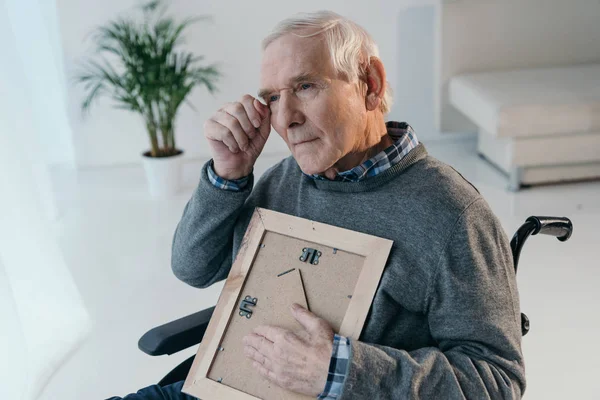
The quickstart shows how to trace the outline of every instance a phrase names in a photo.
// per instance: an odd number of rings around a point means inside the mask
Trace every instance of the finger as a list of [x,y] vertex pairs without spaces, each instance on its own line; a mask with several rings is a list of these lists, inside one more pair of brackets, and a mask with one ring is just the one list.
[[236,141],[237,147],[243,151],[246,151],[248,147],[248,136],[242,128],[237,118],[231,115],[225,111],[219,111],[212,117],[215,121],[229,129],[229,130],[233,135]]
[[214,141],[221,142],[228,147],[231,152],[235,153],[239,153],[239,147],[233,135],[229,129],[218,122],[211,118],[205,122],[206,139]]
[[270,369],[272,365],[272,361],[253,347],[251,346],[246,345],[245,347],[244,345],[244,355],[248,358]]
[[263,104],[256,99],[254,102],[254,107],[260,112],[262,117],[262,121],[259,130],[261,137],[264,139],[265,143],[270,134],[271,130],[271,112],[269,107]]
[[262,112],[261,114],[259,109],[258,111],[253,103],[257,100],[253,96],[249,95],[246,95],[242,98],[241,103],[244,108],[246,113],[252,124],[254,128],[259,129],[262,122],[263,118]]
[[307,330],[303,329],[300,330],[296,331],[295,330],[294,334],[301,342],[306,343],[311,341],[311,335]]
[[326,326],[329,327],[329,324],[324,320],[298,304],[294,303],[290,308],[294,317],[308,332],[312,333],[320,331]]
[[254,363],[253,361],[253,367],[264,377],[273,382],[277,382],[278,381],[275,372],[272,371],[260,364],[255,361]]
[[238,101],[234,103],[230,103],[225,105],[222,110],[226,112],[231,115],[238,120],[238,122],[246,134],[250,137],[254,136],[256,128],[253,125],[252,119],[248,114],[244,105]]
[[266,117],[269,110],[269,107],[262,103],[257,99],[254,99],[253,104],[255,109],[260,113],[261,119],[263,119]]
[[261,118],[261,127],[265,121],[265,119],[270,119],[270,108],[266,105],[260,102],[259,100],[255,99],[253,102],[253,107],[259,114]]
[[287,330],[278,327],[267,325],[262,325],[257,327],[253,330],[254,334],[264,337],[270,341],[273,342],[283,339],[286,334]]
[[262,336],[252,333],[244,336],[243,341],[244,345],[252,347],[262,354],[268,358],[272,358],[273,351],[274,347],[273,342]]

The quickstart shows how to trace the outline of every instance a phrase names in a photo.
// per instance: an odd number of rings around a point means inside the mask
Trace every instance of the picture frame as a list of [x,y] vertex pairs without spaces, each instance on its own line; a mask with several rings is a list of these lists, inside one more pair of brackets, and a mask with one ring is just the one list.
[[267,381],[252,369],[252,362],[243,356],[241,339],[254,325],[266,323],[293,330],[295,322],[288,310],[292,302],[299,303],[330,323],[335,332],[358,341],[393,244],[390,240],[257,207],[251,219],[187,378],[183,387],[183,392],[205,400],[305,399],[309,397],[286,391]]

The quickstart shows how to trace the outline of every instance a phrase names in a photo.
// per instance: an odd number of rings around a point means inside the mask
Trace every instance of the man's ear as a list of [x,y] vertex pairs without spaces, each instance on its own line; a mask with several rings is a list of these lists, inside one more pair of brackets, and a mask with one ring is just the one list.
[[383,64],[379,58],[375,57],[371,57],[366,71],[365,82],[367,85],[367,89],[365,103],[367,110],[373,111],[379,108],[385,93],[387,83],[385,70]]

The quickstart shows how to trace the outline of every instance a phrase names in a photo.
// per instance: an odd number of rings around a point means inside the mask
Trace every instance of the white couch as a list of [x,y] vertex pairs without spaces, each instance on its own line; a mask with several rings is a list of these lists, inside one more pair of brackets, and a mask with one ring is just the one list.
[[517,190],[523,185],[562,181],[587,179],[600,177],[600,64],[584,64],[563,67],[527,69],[462,74],[452,78],[448,85],[450,103],[478,126],[478,152],[510,176],[510,190]]

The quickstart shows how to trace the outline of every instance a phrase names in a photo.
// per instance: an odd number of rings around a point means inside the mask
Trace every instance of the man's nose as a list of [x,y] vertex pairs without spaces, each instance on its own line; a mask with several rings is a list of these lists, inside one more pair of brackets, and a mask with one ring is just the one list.
[[301,110],[299,100],[294,93],[287,92],[283,92],[280,97],[278,107],[277,114],[278,124],[286,129],[304,123],[304,116]]

